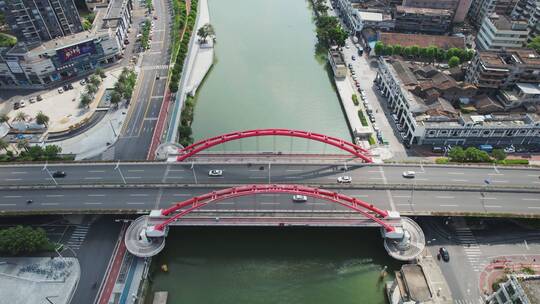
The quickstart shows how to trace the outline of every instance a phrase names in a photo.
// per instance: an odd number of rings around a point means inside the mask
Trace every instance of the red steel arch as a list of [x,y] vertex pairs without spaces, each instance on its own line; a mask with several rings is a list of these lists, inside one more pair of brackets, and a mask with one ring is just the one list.
[[280,136],[304,138],[325,143],[336,147],[364,160],[365,162],[369,163],[373,162],[367,150],[359,146],[339,138],[324,135],[305,131],[284,129],[260,129],[256,130],[249,130],[229,133],[206,139],[195,143],[178,151],[181,154],[177,157],[177,161],[182,161],[191,156],[196,154],[201,151],[223,143],[244,138],[264,136]]
[[387,232],[395,231],[396,228],[386,223],[381,219],[388,217],[388,212],[377,208],[359,199],[342,194],[326,190],[297,185],[287,185],[283,184],[271,185],[251,185],[234,187],[216,191],[201,195],[176,204],[167,209],[162,210],[162,215],[166,216],[178,211],[178,213],[159,224],[154,227],[157,230],[163,231],[166,226],[187,214],[211,203],[231,198],[262,193],[277,193],[298,194],[323,199],[330,202],[338,204],[360,213],[384,227]]

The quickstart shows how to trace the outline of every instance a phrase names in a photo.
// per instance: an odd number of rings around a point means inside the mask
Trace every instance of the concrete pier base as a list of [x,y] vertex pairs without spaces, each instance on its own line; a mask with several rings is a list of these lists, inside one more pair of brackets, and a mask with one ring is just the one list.
[[140,257],[150,257],[155,255],[159,253],[164,248],[165,244],[165,237],[146,237],[145,233],[148,226],[147,222],[148,220],[148,216],[141,216],[131,223],[126,232],[125,239],[125,244],[128,251],[134,255]]
[[412,219],[405,217],[401,217],[402,229],[402,236],[399,238],[394,238],[385,236],[384,246],[390,256],[401,261],[409,261],[414,260],[421,254],[425,247],[425,237],[421,228]]

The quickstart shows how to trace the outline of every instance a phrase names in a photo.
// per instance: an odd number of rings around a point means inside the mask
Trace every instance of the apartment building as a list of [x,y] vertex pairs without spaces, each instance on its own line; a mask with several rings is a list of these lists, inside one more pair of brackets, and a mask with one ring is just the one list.
[[448,10],[452,11],[453,15],[453,22],[458,23],[463,22],[471,4],[472,0],[403,0],[401,5],[405,7],[427,8],[430,9],[441,9]]
[[518,83],[525,83],[540,84],[540,56],[533,49],[521,49],[511,49],[495,51],[478,51],[472,59],[465,76],[465,81],[476,85],[481,92],[492,92],[501,89],[509,89]]
[[[397,118],[400,130],[406,144],[427,144],[438,145],[453,144],[466,146],[470,145],[489,144],[500,146],[513,144],[517,145],[540,144],[540,118],[537,114],[525,113],[505,113],[497,101],[483,95],[477,95],[476,86],[457,82],[446,74],[430,66],[420,66],[413,63],[386,57],[380,57],[378,72],[375,81],[388,103],[388,107]],[[492,112],[488,114],[475,113],[465,114],[453,105],[464,100],[472,107],[482,109],[489,108]],[[501,109],[498,113],[492,110]]]
[[528,21],[528,26],[529,32],[527,41],[529,42],[535,37],[540,36],[540,0],[519,0],[512,12],[511,16],[516,19],[523,19]]
[[468,15],[469,20],[478,28],[480,27],[485,18],[493,13],[496,13],[502,15],[510,15],[514,8],[518,0],[476,0],[471,3]]
[[77,33],[83,30],[79,15],[73,0],[5,0],[0,2],[0,8],[12,33],[17,37],[19,42],[23,42],[29,45],[36,45],[59,37],[63,37]]
[[507,281],[498,284],[499,288],[486,299],[485,303],[490,304],[509,304],[514,303],[529,304],[540,303],[540,296],[539,292],[540,288],[540,275],[518,275],[512,274],[507,276]]
[[374,11],[360,10],[352,6],[351,0],[337,0],[336,4],[337,4],[339,9],[342,14],[343,20],[348,27],[353,30],[355,34],[360,33],[363,29],[367,28],[385,30],[392,30],[394,27],[394,21],[391,15],[381,11]]
[[505,15],[501,15],[494,13],[485,18],[477,35],[476,42],[477,48],[481,50],[497,50],[503,48],[520,48],[526,43],[528,36],[528,21],[523,19],[519,20],[514,20]]
[[396,6],[395,19],[395,29],[399,31],[410,32],[418,32],[432,34],[443,34],[448,32],[453,20],[453,14],[452,10],[442,9],[419,8],[414,7]]

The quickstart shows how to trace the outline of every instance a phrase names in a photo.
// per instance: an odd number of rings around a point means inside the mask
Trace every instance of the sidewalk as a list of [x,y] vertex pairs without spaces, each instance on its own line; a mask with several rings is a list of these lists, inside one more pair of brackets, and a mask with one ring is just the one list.
[[492,285],[497,282],[501,278],[505,280],[508,273],[523,273],[527,271],[535,271],[536,275],[540,273],[540,253],[535,255],[519,255],[501,256],[493,257],[490,263],[484,269],[480,275],[479,286],[480,291],[484,294],[489,294],[493,292]]

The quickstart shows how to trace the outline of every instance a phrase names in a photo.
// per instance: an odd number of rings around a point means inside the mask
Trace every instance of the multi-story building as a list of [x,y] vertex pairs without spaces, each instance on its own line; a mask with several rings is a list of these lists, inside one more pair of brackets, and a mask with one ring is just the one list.
[[5,0],[0,2],[0,11],[2,11],[10,28],[12,33],[17,37],[19,41],[30,45],[34,45],[60,37],[71,35],[82,31],[83,30],[79,15],[73,0]]
[[96,16],[93,28],[89,31],[82,32],[35,45],[18,44],[10,49],[6,48],[0,49],[0,88],[12,88],[23,89],[27,88],[38,89],[52,87],[74,78],[92,73],[97,67],[113,63],[122,57],[127,31],[130,25],[132,4],[131,0],[112,0],[106,8],[96,8]]
[[339,8],[343,15],[343,20],[347,26],[357,34],[361,32],[364,28],[368,28],[384,30],[392,30],[394,27],[394,21],[391,15],[384,12],[374,11],[370,11],[360,10],[352,6],[351,0],[337,0],[338,9]]
[[[464,83],[458,83],[446,74],[429,66],[418,66],[412,63],[381,57],[376,81],[388,103],[388,107],[397,118],[398,126],[406,144],[429,144],[436,145],[453,144],[467,146],[486,144],[501,146],[513,144],[519,145],[540,144],[540,118],[536,114],[524,113],[514,113],[510,114],[505,112],[485,114],[476,113],[464,114],[452,104],[465,100],[478,108],[502,109],[498,102],[484,95],[478,95],[475,86]],[[494,106],[486,105],[486,100]]]
[[403,0],[402,5],[403,6],[408,7],[425,8],[438,9],[455,10],[460,0]]
[[346,77],[347,73],[347,66],[345,65],[345,61],[341,52],[337,50],[329,50],[328,55],[328,59],[332,68],[335,77],[338,78],[342,78]]
[[451,10],[443,9],[439,9],[421,8],[413,7],[397,6],[395,14],[395,29],[399,31],[428,33],[433,34],[443,34],[447,32],[452,23],[453,17],[453,13]]
[[517,83],[509,89],[505,89],[501,90],[497,96],[498,99],[504,107],[506,111],[507,110],[519,107],[524,106],[531,109],[531,111],[535,111],[537,106],[540,105],[540,88],[539,84],[523,83]]
[[510,304],[514,303],[529,304],[540,303],[540,296],[538,292],[540,285],[540,275],[516,275],[512,274],[507,276],[507,281],[498,284],[499,288],[486,299],[485,303],[490,304]]
[[528,35],[528,24],[527,20],[514,20],[505,15],[501,15],[494,13],[485,18],[477,35],[476,42],[477,48],[481,50],[497,50],[503,48],[520,48],[526,43]]
[[519,0],[512,12],[511,16],[516,19],[523,19],[528,21],[529,32],[527,41],[529,42],[535,37],[540,36],[540,0]]
[[510,15],[516,4],[518,0],[476,0],[471,3],[468,15],[469,20],[478,28],[480,27],[485,17],[495,13],[502,15]]
[[525,83],[540,84],[540,56],[533,49],[507,49],[509,50],[489,51],[478,51],[472,59],[465,76],[465,81],[476,85],[480,91],[487,92],[493,92],[502,89],[509,89],[518,83]]

